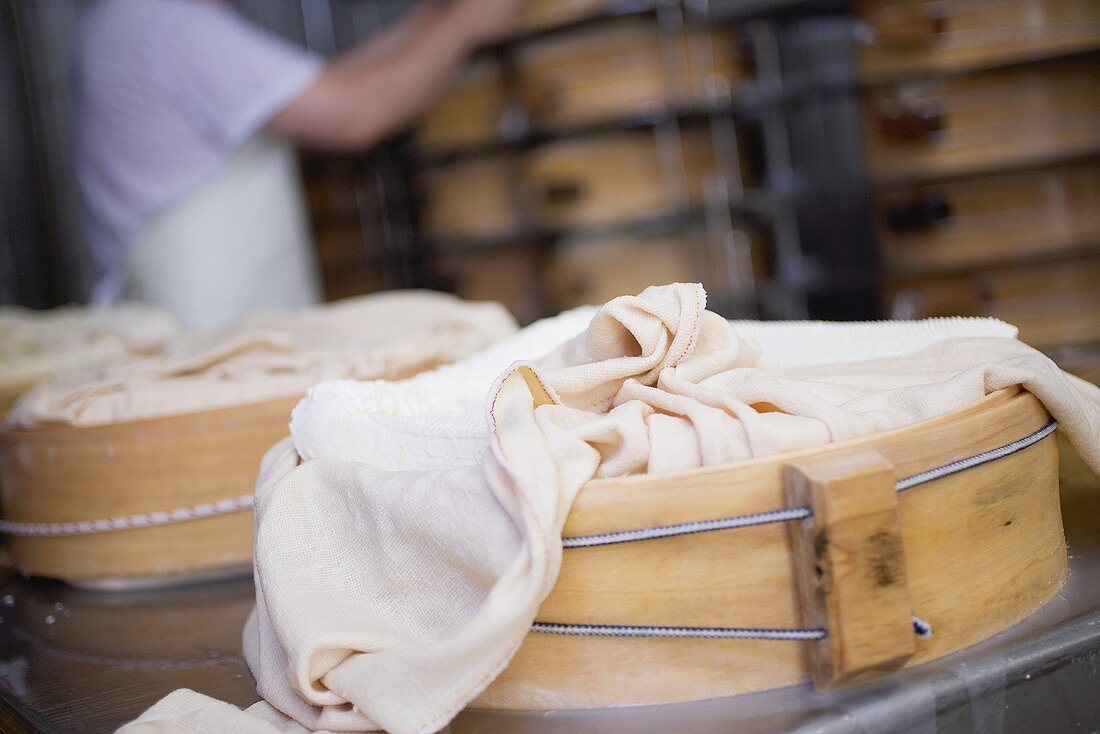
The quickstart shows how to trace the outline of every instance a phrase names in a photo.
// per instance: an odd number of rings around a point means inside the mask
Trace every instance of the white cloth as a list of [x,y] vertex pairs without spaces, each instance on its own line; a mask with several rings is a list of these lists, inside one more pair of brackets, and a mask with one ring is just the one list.
[[145,357],[162,352],[179,333],[179,324],[165,311],[134,305],[87,307],[71,305],[44,311],[35,311],[15,306],[0,306],[0,404],[4,396],[27,389],[39,380],[69,371],[117,361]]
[[[248,23],[227,3],[186,0],[101,0],[85,17],[78,38],[75,67],[75,167],[86,210],[88,242],[95,270],[95,301],[115,301],[123,294],[125,257],[135,238],[155,215],[189,195],[212,177],[238,148],[273,116],[312,84],[322,67],[320,60]],[[233,247],[235,243],[221,241],[218,246]]]
[[310,386],[327,379],[364,379],[405,377],[461,358],[515,332],[515,321],[500,304],[465,302],[452,295],[422,291],[396,291],[365,296],[291,312],[272,311],[251,316],[240,329],[224,337],[184,343],[167,356],[132,361],[87,373],[75,373],[41,384],[21,397],[7,417],[8,426],[26,428],[55,423],[84,426],[141,420],[303,395]]
[[[488,446],[489,432],[483,407],[484,397],[495,378],[514,360],[537,361],[587,327],[596,310],[586,306],[535,323],[520,332],[458,362],[400,381],[328,381],[315,386],[294,409],[290,427],[295,448],[302,460],[325,459],[361,462],[386,471],[440,469],[478,464]],[[746,341],[753,340],[772,365],[793,366],[811,364],[856,362],[894,354],[913,352],[947,338],[1016,337],[1016,328],[990,318],[944,318],[910,322],[845,323],[732,321],[735,329]]]
[[486,449],[488,433],[483,407],[484,398],[496,377],[516,359],[537,360],[585,330],[596,310],[585,306],[542,321],[464,359],[401,381],[375,380],[368,381],[330,380],[314,387],[293,411],[290,428],[298,454],[305,459],[334,459],[363,462],[384,470],[449,468],[477,464]]
[[912,321],[834,322],[808,321],[730,321],[734,329],[742,337],[754,339],[761,346],[762,366],[776,367],[845,364],[912,354],[945,339],[958,338],[993,337],[1015,338],[1019,332],[1016,327],[993,318],[959,317],[941,317]]
[[300,308],[318,302],[322,296],[294,148],[287,143],[260,135],[245,144],[222,167],[214,177],[184,199],[159,212],[139,234],[126,259],[126,299],[168,308],[189,330],[203,332],[221,331],[237,324],[245,315],[264,308]]
[[719,464],[862,436],[957,410],[1000,388],[1021,384],[1044,401],[1086,463],[1100,470],[1100,389],[1062,373],[1047,357],[1011,338],[946,339],[911,355],[860,363],[760,369],[758,345],[742,339],[728,322],[705,310],[705,294],[699,285],[676,284],[613,300],[599,311],[586,333],[535,365],[516,363],[502,374],[486,398],[490,446],[480,466],[428,471],[385,472],[361,463],[326,460],[301,461],[289,439],[266,455],[257,484],[255,554],[257,606],[246,627],[243,647],[264,702],[245,714],[187,692],[176,693],[125,731],[228,734],[385,729],[400,734],[436,732],[498,675],[521,643],[561,568],[561,530],[575,496],[589,479]]

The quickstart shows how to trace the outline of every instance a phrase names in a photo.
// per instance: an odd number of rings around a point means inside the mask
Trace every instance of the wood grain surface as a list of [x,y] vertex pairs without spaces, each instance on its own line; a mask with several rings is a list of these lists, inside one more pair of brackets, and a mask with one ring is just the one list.
[[921,0],[858,0],[854,11],[871,32],[859,51],[860,76],[869,81],[884,81],[912,75],[979,69],[1028,61],[1100,48],[1100,5],[1092,0],[1004,0],[996,2]]
[[[80,428],[57,426],[0,432],[0,498],[5,519],[18,522],[49,523],[112,518],[181,508],[238,497],[251,492],[263,453],[288,433],[287,425],[296,397],[225,409],[150,420]],[[75,580],[156,576],[165,577],[217,569],[248,568],[251,562],[251,511],[241,511],[224,515],[156,527],[65,537],[9,537],[8,543],[17,567],[26,573]]]
[[[1058,502],[1058,451],[1052,436],[1018,454],[900,493],[899,512],[912,611],[934,625],[932,638],[916,640],[913,665],[967,647],[1028,616],[1058,591],[1065,577],[1066,555]],[[538,620],[555,623],[770,628],[797,628],[801,622],[789,527],[781,523],[565,551],[558,582],[539,610]],[[782,479],[785,463],[864,448],[875,450],[893,465],[895,478],[907,477],[1007,444],[1045,426],[1050,417],[1034,396],[1009,390],[993,394],[976,406],[907,428],[807,452],[670,475],[592,481],[579,496],[566,522],[566,536],[587,535],[766,512],[788,506]],[[673,639],[584,637],[531,633],[505,672],[476,700],[479,707],[535,709],[579,708],[695,700],[790,685],[809,679],[809,651],[806,643],[754,640]]]
[[990,169],[1030,165],[1057,157],[1084,156],[1100,150],[1100,75],[1085,73],[1072,61],[933,80],[914,81],[871,92],[865,100],[866,142],[871,179],[880,185],[905,180],[980,174]]
[[933,184],[882,194],[876,208],[881,243],[887,264],[893,272],[930,272],[1010,265],[1023,259],[1058,255],[1100,244],[1100,162],[1082,164]]
[[911,604],[893,468],[877,451],[864,449],[793,461],[786,465],[784,481],[790,506],[808,506],[813,515],[790,525],[802,627],[827,629],[827,638],[809,643],[812,680],[816,688],[825,689],[875,677],[902,667],[915,652]]

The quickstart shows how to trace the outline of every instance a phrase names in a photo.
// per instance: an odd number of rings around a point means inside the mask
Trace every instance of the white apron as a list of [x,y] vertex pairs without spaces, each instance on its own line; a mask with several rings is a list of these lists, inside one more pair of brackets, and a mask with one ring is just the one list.
[[224,330],[250,311],[263,308],[295,308],[318,302],[321,293],[294,149],[287,143],[258,135],[243,146],[212,179],[179,203],[162,212],[138,238],[127,260],[126,299],[160,305],[172,311],[187,328],[200,331]]

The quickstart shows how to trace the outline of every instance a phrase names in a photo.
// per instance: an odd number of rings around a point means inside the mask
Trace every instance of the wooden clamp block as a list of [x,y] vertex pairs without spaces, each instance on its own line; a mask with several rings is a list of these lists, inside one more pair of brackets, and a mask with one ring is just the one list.
[[813,643],[810,663],[815,688],[827,689],[898,669],[914,654],[915,644],[907,576],[898,515],[898,503],[892,464],[873,450],[857,450],[790,462],[784,466],[784,483],[790,506],[810,506],[814,515],[792,525],[796,577],[805,627],[824,627],[827,637]]

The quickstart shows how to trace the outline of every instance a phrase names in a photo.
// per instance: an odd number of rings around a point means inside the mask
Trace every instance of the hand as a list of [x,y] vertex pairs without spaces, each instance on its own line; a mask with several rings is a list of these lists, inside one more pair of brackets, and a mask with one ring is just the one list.
[[492,42],[500,39],[512,30],[523,0],[455,0],[450,7],[452,28],[463,34],[472,47]]

